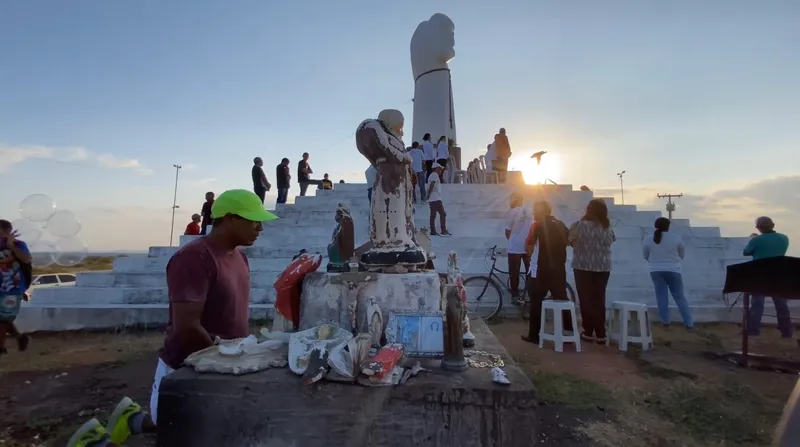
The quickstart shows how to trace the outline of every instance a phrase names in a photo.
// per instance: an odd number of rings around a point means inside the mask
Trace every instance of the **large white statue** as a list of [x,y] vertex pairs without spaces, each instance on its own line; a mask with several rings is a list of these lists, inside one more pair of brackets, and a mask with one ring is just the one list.
[[450,18],[443,14],[437,13],[428,20],[419,24],[412,37],[410,47],[412,71],[415,83],[413,115],[412,141],[422,142],[422,137],[430,132],[432,141],[436,141],[443,135],[457,143],[451,78],[448,63],[455,57],[454,24]]
[[414,239],[414,220],[412,172],[410,168],[411,158],[402,139],[403,134],[404,118],[399,110],[390,109],[381,111],[377,119],[367,119],[358,126],[355,136],[357,148],[377,170],[377,176],[372,190],[370,230],[370,239],[373,247],[362,255],[361,261],[368,267],[386,267],[400,265],[408,267],[423,266],[426,262],[426,252],[418,246]]

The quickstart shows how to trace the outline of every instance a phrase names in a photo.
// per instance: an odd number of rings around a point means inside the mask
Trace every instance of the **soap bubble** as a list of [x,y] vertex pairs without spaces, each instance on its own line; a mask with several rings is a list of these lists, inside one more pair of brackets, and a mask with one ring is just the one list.
[[33,222],[46,222],[56,211],[56,205],[52,198],[43,194],[34,194],[25,198],[20,204],[20,213],[22,217]]
[[19,219],[11,222],[13,229],[17,234],[17,239],[26,243],[29,247],[38,243],[42,236],[42,230],[38,224],[26,219]]
[[31,253],[33,267],[42,268],[50,266],[54,263],[54,255],[56,250],[52,244],[47,241],[41,240],[34,244],[29,245],[29,249]]
[[70,210],[58,210],[48,219],[45,228],[50,234],[60,238],[70,238],[77,235],[81,229],[81,224],[75,215]]
[[70,237],[58,240],[54,245],[55,249],[55,253],[53,257],[56,264],[60,266],[69,267],[79,264],[85,259],[88,253],[88,248],[78,237]]

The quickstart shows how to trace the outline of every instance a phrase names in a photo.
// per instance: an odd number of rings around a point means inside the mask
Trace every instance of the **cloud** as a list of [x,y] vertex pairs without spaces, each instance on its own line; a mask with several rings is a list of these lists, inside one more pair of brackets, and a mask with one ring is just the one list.
[[202,179],[190,179],[186,181],[190,186],[204,186],[212,184],[217,182],[217,178],[206,178]]
[[[704,194],[686,194],[673,200],[676,205],[675,218],[690,218],[693,226],[719,226],[725,236],[746,236],[754,231],[754,222],[757,217],[764,215],[772,217],[776,223],[776,230],[787,234],[792,241],[800,241],[800,227],[794,224],[800,220],[800,175],[775,177],[743,184],[739,187],[721,189]],[[625,188],[626,204],[637,204],[639,209],[661,210],[666,216],[665,205],[667,200],[656,197],[658,193],[679,192],[668,188],[638,187]],[[612,196],[619,204],[620,194],[619,188],[599,188],[593,190],[596,196]],[[790,254],[800,254],[800,242],[790,246]]]
[[23,163],[30,159],[48,160],[67,163],[86,162],[93,162],[103,167],[113,169],[129,169],[141,174],[152,174],[152,170],[143,165],[137,159],[123,159],[110,154],[95,154],[82,147],[71,147],[61,148],[35,145],[13,146],[0,143],[0,172],[5,172],[12,166]]

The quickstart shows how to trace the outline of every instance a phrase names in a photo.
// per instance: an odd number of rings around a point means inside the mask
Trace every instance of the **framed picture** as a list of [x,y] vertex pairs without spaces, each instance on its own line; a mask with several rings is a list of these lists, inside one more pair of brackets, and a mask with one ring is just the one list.
[[405,355],[411,357],[419,357],[438,358],[444,355],[444,312],[435,312],[400,310],[390,310],[385,333],[387,343],[398,343],[403,345]]

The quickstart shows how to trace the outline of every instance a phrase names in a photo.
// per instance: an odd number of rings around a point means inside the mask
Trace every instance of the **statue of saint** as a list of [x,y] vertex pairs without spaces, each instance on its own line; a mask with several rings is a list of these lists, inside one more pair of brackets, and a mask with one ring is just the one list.
[[327,247],[329,262],[327,267],[327,271],[343,272],[349,271],[349,262],[353,256],[354,252],[354,226],[352,217],[348,208],[344,205],[339,203],[335,215],[335,220],[337,224],[333,232],[331,243]]
[[370,241],[373,247],[362,255],[361,262],[368,267],[388,267],[400,265],[413,268],[426,264],[426,252],[418,246],[414,239],[414,224],[413,189],[410,169],[411,157],[402,140],[404,122],[404,118],[400,110],[382,110],[376,119],[367,119],[358,126],[355,134],[357,148],[377,170],[377,175],[371,198],[370,213]]

